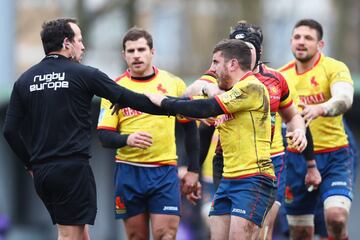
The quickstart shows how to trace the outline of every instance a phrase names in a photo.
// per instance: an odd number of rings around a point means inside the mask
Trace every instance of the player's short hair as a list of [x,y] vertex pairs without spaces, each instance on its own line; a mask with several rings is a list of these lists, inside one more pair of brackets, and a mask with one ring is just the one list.
[[71,23],[70,22],[75,24],[77,23],[76,19],[70,18],[62,18],[53,20],[45,22],[44,22],[42,26],[42,30],[40,34],[43,46],[44,51],[46,55],[51,52],[61,50],[63,46],[63,42],[65,38],[68,38],[72,42],[75,35],[75,34],[69,23]]
[[223,57],[224,57],[225,61],[228,61],[232,59],[236,59],[238,61],[240,68],[244,71],[251,70],[251,51],[249,47],[244,41],[233,39],[225,39],[221,41],[214,47],[213,54],[217,53],[217,52],[221,51]]
[[151,50],[153,47],[153,40],[151,34],[145,30],[136,26],[131,28],[125,33],[125,35],[123,38],[123,43],[122,41],[123,49],[124,51],[125,49],[125,43],[128,41],[135,41],[141,38],[145,38],[149,47]]
[[322,40],[323,36],[323,29],[321,24],[315,20],[313,19],[301,19],[295,24],[294,29],[299,27],[302,26],[306,26],[312,29],[315,29],[317,33],[318,40]]
[[246,21],[242,20],[232,27],[231,28],[229,36],[230,39],[237,39],[242,40],[246,42],[250,42],[255,48],[256,52],[256,64],[257,66],[260,62],[261,54],[262,54],[261,47],[263,40],[263,34],[261,28],[254,24],[247,23]]

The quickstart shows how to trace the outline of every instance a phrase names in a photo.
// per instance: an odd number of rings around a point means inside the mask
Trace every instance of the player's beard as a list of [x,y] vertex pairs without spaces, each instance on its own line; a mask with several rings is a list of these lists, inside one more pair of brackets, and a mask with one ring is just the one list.
[[228,71],[224,65],[224,71],[218,74],[218,78],[217,79],[219,88],[226,91],[230,89],[232,87],[229,84],[230,80],[230,76],[228,72]]
[[295,53],[297,52],[293,52],[293,54],[296,60],[302,63],[306,63],[310,61],[316,54],[317,53],[311,54],[313,55],[308,54],[303,56],[299,56]]

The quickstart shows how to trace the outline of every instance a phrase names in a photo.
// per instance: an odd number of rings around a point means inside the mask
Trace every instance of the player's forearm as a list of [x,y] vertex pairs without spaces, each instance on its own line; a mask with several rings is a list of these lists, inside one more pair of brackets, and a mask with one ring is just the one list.
[[306,133],[307,145],[302,154],[306,160],[308,164],[312,164],[314,161],[316,165],[315,159],[314,152],[313,140],[311,132],[309,127],[306,128]]
[[210,144],[211,146],[211,141],[215,128],[214,126],[208,126],[202,123],[201,123],[199,127],[200,148],[200,156],[199,154],[200,165],[202,165],[205,160],[209,150]]
[[127,145],[127,142],[126,144],[129,135],[121,134],[120,134],[117,132],[112,131],[108,130],[104,130],[100,129],[99,131],[98,129],[98,135],[101,143],[103,147],[108,148],[119,148],[123,147]]
[[323,117],[324,116],[330,116],[328,117],[337,116],[343,114],[349,109],[350,109],[353,101],[353,97],[354,91],[353,87],[350,83],[344,82],[340,82],[336,83],[332,86],[331,91],[332,97],[326,102],[319,105],[324,109]]
[[195,81],[187,87],[183,95],[183,96],[187,97],[196,96],[201,96],[202,94],[201,89],[202,91],[202,87],[207,83],[204,81],[199,79]]
[[299,129],[305,132],[305,123],[303,119],[299,113],[296,113],[287,123],[286,121],[287,131],[289,132],[296,131],[294,130]]
[[167,112],[171,115],[182,114],[183,116],[197,118],[206,118],[219,115],[224,114],[224,112],[214,98],[202,100],[194,100],[188,101],[184,100],[176,99],[165,98],[161,103],[161,107]]
[[118,104],[122,107],[129,107],[136,110],[147,113],[155,115],[169,115],[167,111],[159,107],[154,104],[143,94],[136,93],[130,90],[123,88],[122,94],[120,96],[117,101]]
[[191,121],[191,122],[184,123],[182,124],[184,128],[185,136],[185,147],[188,157],[189,160],[188,165],[188,171],[199,173],[201,168],[200,169],[199,158],[199,134],[195,121]]
[[6,120],[3,131],[4,136],[11,148],[18,157],[23,163],[27,169],[31,169],[30,158],[30,154],[27,149],[24,141],[18,129],[20,128],[16,127],[7,121]]

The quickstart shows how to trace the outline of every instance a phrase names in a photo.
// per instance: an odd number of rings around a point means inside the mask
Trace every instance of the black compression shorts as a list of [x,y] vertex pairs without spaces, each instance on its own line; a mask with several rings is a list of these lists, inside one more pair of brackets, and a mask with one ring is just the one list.
[[70,159],[67,158],[63,159],[58,159],[45,163],[33,165],[34,183],[37,193],[45,205],[51,216],[53,224],[70,225],[94,224],[97,209],[96,194],[96,188],[94,176],[91,168],[87,159]]

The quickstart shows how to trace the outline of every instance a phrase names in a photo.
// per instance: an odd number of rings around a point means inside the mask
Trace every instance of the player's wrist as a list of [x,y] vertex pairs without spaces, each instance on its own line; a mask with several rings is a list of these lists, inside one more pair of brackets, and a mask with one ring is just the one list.
[[298,128],[296,129],[292,132],[297,132],[301,133],[305,135],[305,130],[301,128]]
[[201,92],[203,96],[208,96],[208,90],[206,84],[201,87]]
[[310,160],[308,161],[307,162],[307,169],[313,169],[317,168],[316,161],[314,160]]

